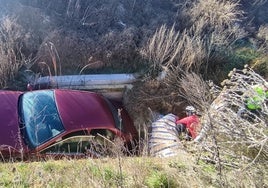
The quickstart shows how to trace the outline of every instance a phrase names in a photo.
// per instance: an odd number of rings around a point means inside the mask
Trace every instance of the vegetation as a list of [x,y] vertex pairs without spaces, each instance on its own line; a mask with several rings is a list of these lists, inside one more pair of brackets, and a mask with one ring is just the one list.
[[[140,132],[140,157],[99,159],[50,161],[29,163],[5,163],[0,165],[0,186],[9,187],[68,187],[72,186],[89,187],[144,187],[264,187],[268,186],[267,161],[268,152],[267,147],[267,103],[263,102],[263,108],[259,115],[246,112],[251,115],[249,119],[238,115],[245,102],[247,93],[255,94],[252,85],[267,86],[268,71],[267,0],[177,0],[169,1],[155,0],[95,1],[70,0],[66,3],[50,0],[46,1],[18,0],[14,1],[2,0],[0,4],[4,7],[0,15],[0,89],[24,90],[27,82],[33,82],[35,78],[41,75],[48,75],[129,72],[138,72],[141,80],[135,84],[133,88],[124,93],[124,103]],[[204,128],[201,132],[203,136],[201,143],[184,143],[186,153],[176,158],[162,159],[148,158],[146,149],[148,130],[152,120],[152,112],[181,114],[182,110],[187,103],[196,107],[202,116],[201,121]]]
[[[72,187],[76,186],[83,187],[157,187],[214,187],[221,187],[220,181],[212,164],[202,163],[196,164],[191,155],[184,156],[164,159],[157,158],[139,157],[124,158],[122,162],[122,174],[120,174],[118,160],[110,158],[78,160],[62,160],[58,161],[50,160],[45,162],[17,163],[7,163],[1,164],[0,187]],[[265,167],[260,167],[259,170],[246,172],[238,171],[235,173],[229,169],[225,169],[226,175],[224,178],[229,182],[224,187],[249,187],[253,186],[262,187],[267,184],[267,179],[261,177],[265,171],[261,171]]]

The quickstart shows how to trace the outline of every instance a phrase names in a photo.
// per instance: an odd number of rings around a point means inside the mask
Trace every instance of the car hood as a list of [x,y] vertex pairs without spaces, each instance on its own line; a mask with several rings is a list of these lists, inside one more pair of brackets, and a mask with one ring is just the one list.
[[88,128],[115,128],[114,124],[114,120],[112,115],[106,102],[98,95],[94,93],[78,91],[55,90],[55,94],[56,102],[62,121],[66,130],[74,130],[83,128],[87,129]]
[[16,152],[22,151],[23,145],[19,128],[18,117],[18,112],[17,108],[18,104],[18,99],[22,92],[5,91],[1,91],[0,94],[0,102],[1,106],[0,111],[0,130],[1,128],[0,137],[0,150],[3,155],[10,154]]

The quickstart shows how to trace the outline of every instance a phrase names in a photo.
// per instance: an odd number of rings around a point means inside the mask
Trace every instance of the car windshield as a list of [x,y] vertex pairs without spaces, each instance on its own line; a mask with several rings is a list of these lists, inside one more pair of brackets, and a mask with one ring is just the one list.
[[22,95],[20,103],[20,109],[19,111],[23,126],[24,137],[26,138],[27,142],[32,149],[40,145],[61,133],[64,129],[59,115],[55,101],[54,94],[53,90],[44,90],[42,91],[28,92]]

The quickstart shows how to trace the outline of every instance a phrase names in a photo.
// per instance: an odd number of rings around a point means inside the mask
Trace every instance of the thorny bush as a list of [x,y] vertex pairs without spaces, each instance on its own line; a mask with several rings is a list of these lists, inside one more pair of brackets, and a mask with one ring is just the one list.
[[253,97],[258,95],[254,88],[257,86],[260,87],[267,88],[268,82],[246,65],[243,70],[235,70],[231,71],[227,80],[223,81],[223,88],[213,87],[211,91],[219,94],[210,106],[209,110],[203,114],[202,123],[203,128],[200,133],[200,135],[203,140],[199,145],[207,152],[202,152],[201,157],[206,160],[215,162],[222,166],[225,165],[239,168],[247,166],[248,168],[252,164],[265,164],[268,159],[268,117],[267,98],[262,101],[261,108],[257,113],[246,108],[245,103],[249,97]]

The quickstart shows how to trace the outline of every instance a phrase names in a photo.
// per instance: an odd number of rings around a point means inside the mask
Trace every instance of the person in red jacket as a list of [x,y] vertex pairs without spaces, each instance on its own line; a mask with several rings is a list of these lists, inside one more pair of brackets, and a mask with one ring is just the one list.
[[186,114],[187,117],[180,119],[176,120],[176,125],[178,133],[180,136],[182,133],[186,133],[186,140],[189,140],[194,139],[197,137],[198,131],[200,127],[199,119],[196,113],[196,109],[192,106],[187,106],[185,110]]

